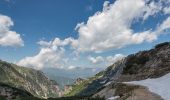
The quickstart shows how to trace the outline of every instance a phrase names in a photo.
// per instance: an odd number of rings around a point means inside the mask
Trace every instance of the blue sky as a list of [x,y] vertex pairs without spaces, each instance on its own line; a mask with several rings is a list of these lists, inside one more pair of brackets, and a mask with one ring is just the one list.
[[[8,2],[4,0],[0,0],[0,13],[7,16],[11,17],[15,25],[11,28],[21,34],[24,39],[25,45],[24,47],[18,48],[15,50],[13,50],[17,48],[1,48],[2,51],[1,58],[12,61],[16,59],[17,60],[18,60],[25,56],[34,54],[39,51],[38,50],[36,42],[44,38],[48,40],[54,39],[55,37],[59,37],[63,39],[70,36],[76,37],[77,35],[74,29],[77,23],[82,21],[87,20],[88,16],[92,15],[97,9],[97,8],[101,9],[102,7],[102,3],[105,2],[101,0],[101,2],[97,2],[94,0],[88,0],[85,2],[83,2],[79,0],[75,0],[74,2],[66,0],[62,0],[58,1],[54,0],[42,0],[44,1],[36,0],[11,0]],[[93,7],[93,10],[89,10],[88,7],[91,7],[89,6]],[[15,56],[15,58],[12,58],[11,55]],[[10,53],[10,55],[6,54]],[[24,52],[27,51],[26,53]]]
[[[90,67],[95,68],[100,67],[104,67],[115,62],[116,60],[128,55],[139,51],[148,49],[153,48],[155,44],[167,41],[170,41],[170,35],[169,33],[170,23],[168,19],[170,13],[169,0],[166,0],[166,2],[162,2],[158,0],[149,0],[150,2],[143,0],[138,0],[133,3],[133,0],[130,0],[129,6],[123,5],[124,4],[129,3],[124,0],[119,0],[115,1],[111,0],[109,2],[105,0],[37,0],[0,0],[0,12],[1,16],[5,16],[9,17],[14,24],[7,27],[9,32],[10,30],[15,32],[21,36],[17,38],[22,39],[24,45],[20,46],[12,45],[13,44],[6,45],[0,44],[0,59],[11,62],[14,62],[20,65],[37,68],[38,69],[52,67],[59,68],[72,69],[76,67]],[[60,42],[56,43],[55,38],[58,38]],[[69,38],[68,43],[64,44],[65,40]],[[137,5],[130,8],[130,4]],[[1,26],[5,23],[0,23]],[[5,20],[3,17],[0,19]],[[76,26],[79,27],[75,30]]]

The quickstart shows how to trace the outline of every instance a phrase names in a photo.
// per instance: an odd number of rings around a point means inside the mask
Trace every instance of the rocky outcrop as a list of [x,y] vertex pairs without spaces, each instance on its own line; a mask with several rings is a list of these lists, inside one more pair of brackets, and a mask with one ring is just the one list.
[[118,81],[128,81],[141,80],[149,78],[157,78],[162,76],[170,72],[170,42],[164,42],[166,43],[159,44],[154,47],[156,48],[146,51],[142,51],[135,54],[129,55],[126,59],[125,66],[123,70],[123,72],[119,78]]
[[84,80],[83,78],[77,78],[74,83],[74,84],[78,85],[82,83]]
[[64,88],[64,94],[66,94],[71,91],[73,87],[71,86],[73,85],[65,85]]

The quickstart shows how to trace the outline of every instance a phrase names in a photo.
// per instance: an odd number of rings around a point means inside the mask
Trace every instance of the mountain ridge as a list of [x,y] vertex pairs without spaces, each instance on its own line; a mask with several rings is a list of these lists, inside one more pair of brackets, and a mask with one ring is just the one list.
[[14,64],[9,63],[0,60],[0,82],[14,87],[19,89],[23,89],[29,92],[33,95],[40,98],[57,97],[58,97],[58,92],[59,92],[57,84],[50,80],[43,72],[29,68],[18,66]]
[[[139,53],[132,54],[117,62],[110,66],[106,69],[105,70],[100,72],[94,76],[83,81],[81,84],[77,85],[73,85],[73,90],[69,91],[71,92],[65,95],[68,96],[75,95],[82,96],[93,96],[106,88],[111,86],[112,88],[111,87],[108,91],[112,90],[115,91],[116,91],[117,86],[119,86],[119,83],[131,81],[135,81],[142,80],[150,78],[158,78],[165,75],[170,72],[170,42],[166,42],[156,45],[153,49],[137,52]],[[105,95],[107,94],[103,92],[102,94],[105,94],[101,96],[107,96]],[[117,95],[113,92],[112,95],[113,96]],[[127,95],[125,92],[121,95]],[[152,93],[150,97],[154,97]],[[129,87],[130,86],[126,86],[127,90]],[[144,90],[147,91],[149,90]]]

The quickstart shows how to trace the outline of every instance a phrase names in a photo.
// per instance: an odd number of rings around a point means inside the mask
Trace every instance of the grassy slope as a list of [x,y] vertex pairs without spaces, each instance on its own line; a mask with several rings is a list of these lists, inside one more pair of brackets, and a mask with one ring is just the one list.
[[104,75],[104,71],[102,71],[100,72],[94,76],[87,79],[88,80],[83,80],[83,82],[81,82],[81,83],[77,85],[73,85],[72,90],[64,95],[67,96],[74,96],[78,94],[84,89],[89,85],[87,84],[89,84],[93,81]]

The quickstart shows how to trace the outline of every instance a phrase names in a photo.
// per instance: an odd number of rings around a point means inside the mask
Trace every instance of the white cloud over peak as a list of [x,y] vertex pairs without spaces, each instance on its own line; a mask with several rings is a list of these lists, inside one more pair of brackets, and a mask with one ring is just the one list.
[[70,70],[72,70],[76,68],[76,66],[73,66],[71,65],[67,68]]
[[104,61],[104,58],[101,56],[94,57],[90,56],[89,55],[88,59],[91,63],[95,64],[100,63]]
[[88,59],[92,64],[99,64],[104,63],[105,64],[104,67],[107,66],[108,66],[124,58],[125,57],[127,57],[125,55],[121,54],[116,54],[113,56],[109,56],[105,57],[99,56],[95,57],[89,56]]
[[45,67],[54,67],[58,66],[59,67],[63,67],[56,62],[60,62],[59,61],[61,57],[64,52],[65,51],[61,48],[59,49],[58,47],[57,49],[51,48],[41,48],[41,49],[37,55],[30,57],[26,57],[18,62],[17,64],[22,66],[31,67],[37,69],[41,69]]
[[75,29],[78,31],[79,35],[78,39],[75,42],[74,49],[75,47],[77,51],[82,52],[92,51],[95,52],[100,52],[105,51],[110,49],[114,49],[121,48],[127,45],[134,44],[139,44],[145,42],[151,42],[157,39],[158,35],[154,30],[148,30],[141,32],[136,32],[131,28],[132,24],[139,20],[137,19],[142,19],[145,21],[150,16],[154,16],[161,11],[162,11],[163,7],[162,5],[162,1],[158,2],[156,2],[153,0],[117,0],[112,4],[111,5],[108,1],[104,2],[103,6],[103,10],[100,12],[101,11],[96,12],[93,16],[90,16],[87,22],[78,23]]
[[50,42],[44,41],[39,41],[38,43],[41,47],[39,53],[37,55],[30,57],[26,57],[21,60],[17,63],[18,65],[32,67],[37,69],[41,69],[45,67],[52,67],[63,68],[63,64],[65,64],[64,53],[65,51],[64,46],[69,45],[67,44],[71,43],[72,39],[70,38],[68,38],[64,40],[60,40],[59,38],[56,38],[52,41],[48,41]]
[[125,57],[127,57],[125,55],[121,54],[115,54],[114,56],[110,56],[106,57],[106,59],[108,63],[108,65],[110,65],[124,58]]
[[14,47],[19,46],[23,46],[24,44],[22,39],[20,35],[21,34],[16,33],[15,31],[11,31],[10,28],[10,27],[14,25],[14,24],[10,17],[3,15],[0,14],[0,46],[10,46]]

